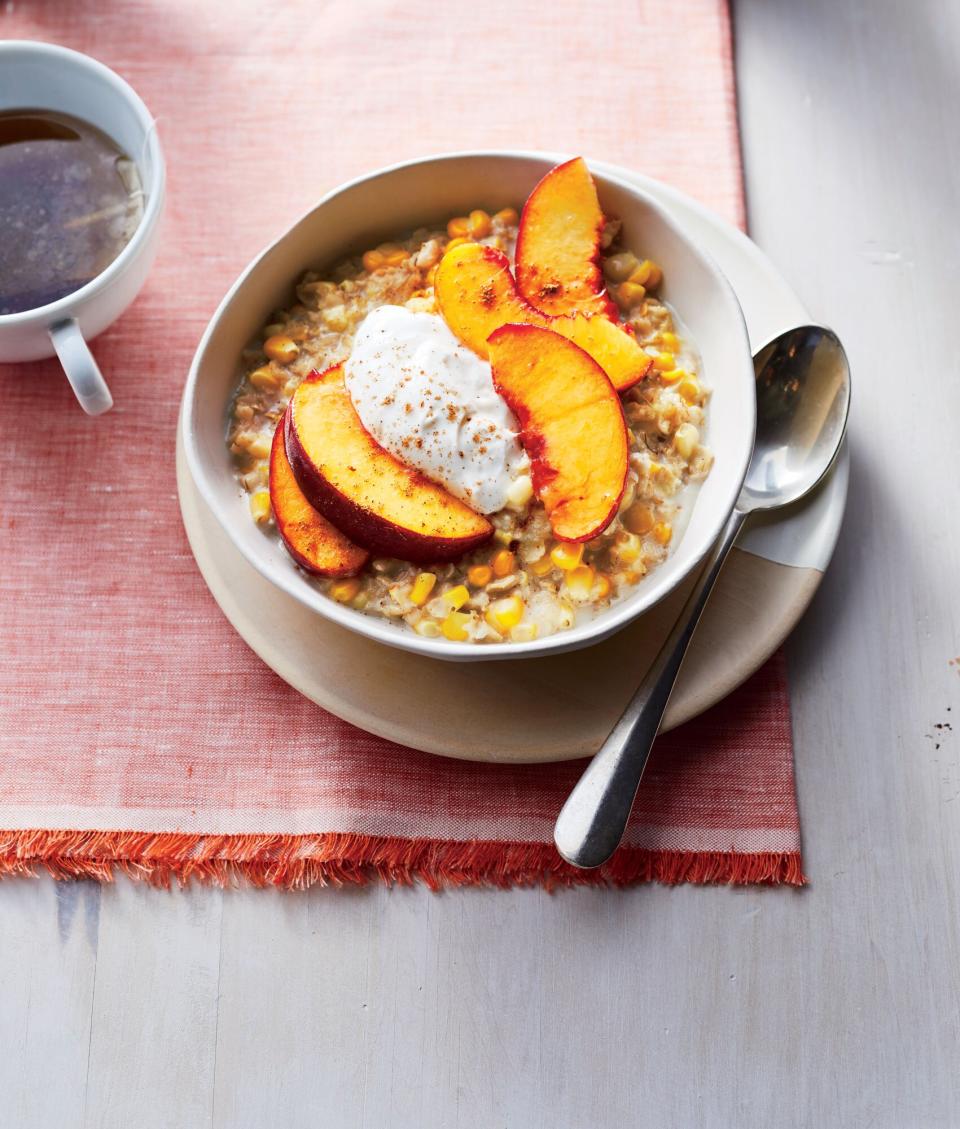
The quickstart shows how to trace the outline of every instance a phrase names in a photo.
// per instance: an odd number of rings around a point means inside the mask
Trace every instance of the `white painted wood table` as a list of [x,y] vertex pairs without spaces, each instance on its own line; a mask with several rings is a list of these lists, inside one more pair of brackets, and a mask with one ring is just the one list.
[[960,906],[960,665],[949,665],[960,652],[960,508],[958,500],[960,201],[960,6],[953,2],[741,0],[736,11],[737,53],[751,229],[812,310],[833,323],[849,347],[856,375],[850,508],[834,565],[788,649],[808,890],[644,888],[620,892],[450,892],[315,889],[305,896],[196,889],[169,895],[124,882],[112,887],[15,880],[0,885],[0,1124],[6,1129],[153,1127],[434,1127],[737,1126],[953,1127],[960,1124]]

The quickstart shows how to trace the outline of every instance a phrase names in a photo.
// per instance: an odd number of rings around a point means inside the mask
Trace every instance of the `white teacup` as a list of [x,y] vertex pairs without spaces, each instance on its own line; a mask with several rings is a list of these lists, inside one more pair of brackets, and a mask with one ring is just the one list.
[[165,197],[165,167],[154,120],[139,96],[123,79],[94,59],[63,47],[30,41],[0,41],[0,112],[15,109],[56,111],[84,120],[110,137],[136,163],[145,196],[143,216],[134,234],[115,260],[90,282],[57,301],[29,310],[0,316],[0,362],[30,361],[57,355],[83,409],[93,416],[112,407],[112,395],[86,343],[112,324],[133,301],[144,282],[156,252],[159,223]]

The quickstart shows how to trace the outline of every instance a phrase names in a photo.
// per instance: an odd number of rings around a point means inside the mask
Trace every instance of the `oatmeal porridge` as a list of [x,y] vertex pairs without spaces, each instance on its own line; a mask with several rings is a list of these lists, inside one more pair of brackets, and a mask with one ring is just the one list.
[[[529,197],[521,218],[512,206],[456,217],[300,278],[293,303],[275,313],[243,357],[243,376],[230,409],[227,442],[254,521],[284,545],[330,599],[424,636],[483,644],[528,641],[567,629],[621,597],[666,559],[684,529],[698,486],[710,471],[711,455],[703,444],[708,396],[696,347],[676,313],[658,296],[661,268],[621,243],[618,223],[602,219],[587,167],[577,160],[552,171]],[[579,195],[583,240],[596,230],[592,258],[589,243],[577,246],[577,221],[551,224],[560,204],[549,193]]]

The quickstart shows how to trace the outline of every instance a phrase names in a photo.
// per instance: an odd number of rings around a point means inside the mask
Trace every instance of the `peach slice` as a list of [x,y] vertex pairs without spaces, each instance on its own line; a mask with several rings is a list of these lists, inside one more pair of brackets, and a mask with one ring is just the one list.
[[342,577],[354,575],[361,570],[368,559],[368,552],[352,542],[315,509],[310,504],[299,487],[286,455],[284,436],[285,414],[275,431],[271,448],[269,470],[269,488],[271,504],[278,531],[289,553],[299,565],[309,572],[326,577]]
[[616,514],[624,489],[628,467],[628,442],[625,422],[618,395],[600,366],[579,346],[550,330],[526,324],[506,324],[493,332],[488,342],[495,386],[519,419],[521,443],[531,459],[534,490],[543,503],[554,534],[562,540],[576,542],[588,541],[604,530]]
[[541,312],[554,316],[575,313],[599,314],[617,320],[617,308],[606,294],[600,263],[600,241],[605,221],[592,177],[583,159],[578,157],[553,168],[536,185],[527,200],[520,218],[516,249],[517,282],[522,295]]
[[633,335],[605,317],[580,314],[552,317],[536,311],[519,293],[506,256],[497,249],[474,243],[464,243],[450,250],[442,259],[435,278],[435,294],[443,316],[455,335],[482,358],[489,357],[487,339],[494,330],[507,323],[535,324],[558,333],[579,345],[602,367],[618,391],[624,391],[640,381],[651,367],[652,359],[640,346]]
[[494,532],[490,522],[382,448],[364,428],[350,400],[339,364],[321,374],[312,372],[294,393],[285,420],[285,447],[294,475],[308,501],[349,538],[375,553],[415,562],[438,562],[454,560],[488,540]]

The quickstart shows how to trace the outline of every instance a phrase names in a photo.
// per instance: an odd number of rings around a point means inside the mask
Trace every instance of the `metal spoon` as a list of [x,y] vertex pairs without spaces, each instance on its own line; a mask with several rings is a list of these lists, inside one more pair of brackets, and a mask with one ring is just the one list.
[[613,854],[623,835],[644,768],[693,633],[725,559],[750,513],[787,506],[803,497],[817,485],[832,465],[843,440],[850,402],[850,372],[845,352],[835,333],[814,325],[795,328],[776,338],[756,354],[757,431],[753,455],[737,503],[678,620],[630,703],[564,804],[555,826],[554,840],[562,856],[573,865],[586,868],[600,866]]

